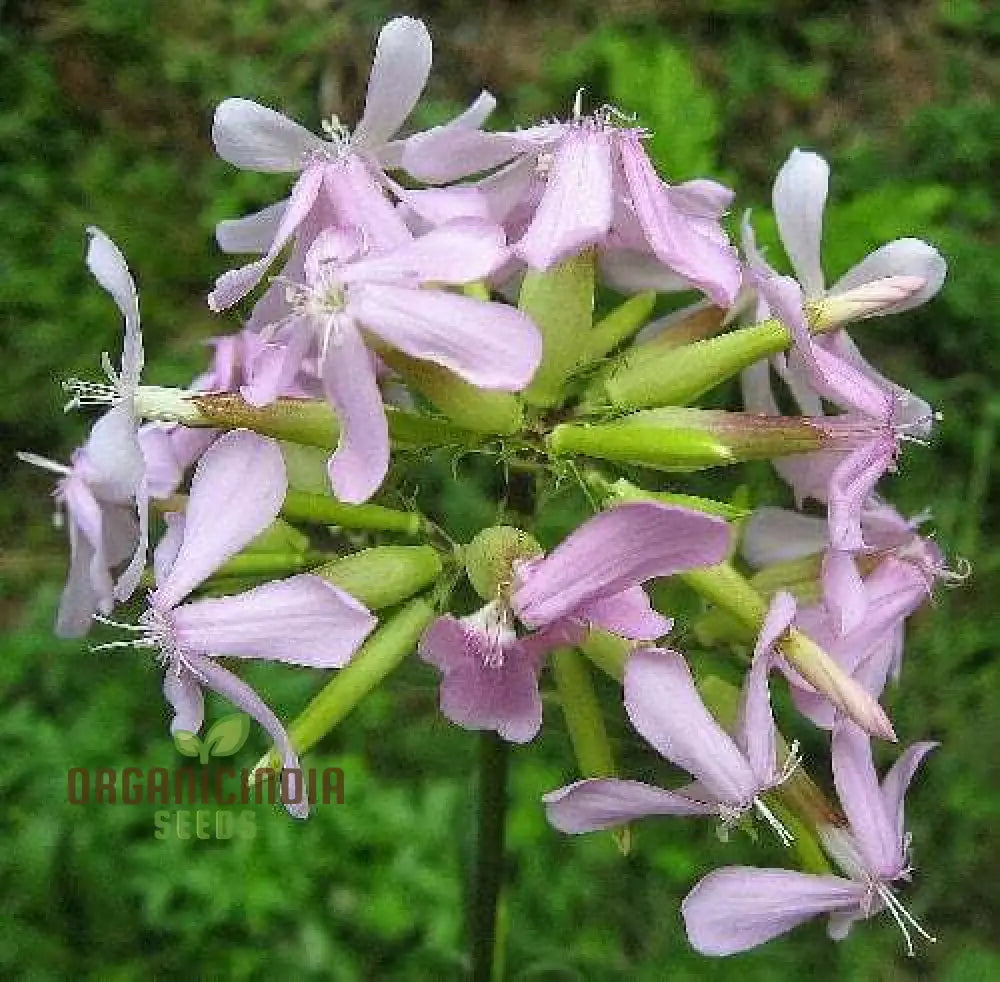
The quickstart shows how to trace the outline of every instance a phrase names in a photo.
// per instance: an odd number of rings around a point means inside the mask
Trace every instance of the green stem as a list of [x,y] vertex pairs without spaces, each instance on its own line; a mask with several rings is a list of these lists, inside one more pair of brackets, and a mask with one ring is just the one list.
[[479,734],[479,793],[478,833],[473,893],[470,915],[472,982],[493,982],[497,963],[497,912],[504,871],[504,841],[507,794],[508,745],[493,732]]
[[288,490],[281,513],[288,520],[315,524],[334,525],[346,528],[402,532],[408,535],[416,535],[420,530],[421,518],[417,513],[399,511],[374,504],[346,504],[324,495]]

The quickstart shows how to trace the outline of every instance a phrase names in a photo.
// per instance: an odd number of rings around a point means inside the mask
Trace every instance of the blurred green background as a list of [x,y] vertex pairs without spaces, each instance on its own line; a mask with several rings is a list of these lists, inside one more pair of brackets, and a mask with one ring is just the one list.
[[[669,820],[641,825],[633,855],[623,860],[607,835],[567,839],[547,830],[537,798],[574,776],[565,733],[553,706],[541,741],[514,754],[509,886],[504,902],[507,976],[519,979],[1000,979],[1000,755],[1000,672],[994,456],[998,421],[1000,164],[1000,7],[970,0],[870,4],[753,0],[674,4],[633,0],[408,4],[304,0],[9,0],[0,3],[0,296],[2,303],[0,562],[0,729],[2,794],[0,972],[5,978],[459,978],[462,972],[466,864],[472,839],[474,738],[437,717],[433,673],[410,664],[327,741],[318,760],[345,768],[348,802],[295,825],[275,810],[259,809],[256,839],[229,842],[154,840],[152,808],[67,805],[66,768],[175,765],[155,664],[139,655],[101,654],[51,638],[50,625],[65,565],[65,544],[49,523],[48,480],[12,459],[19,448],[64,458],[85,434],[85,419],[60,413],[62,377],[93,374],[101,350],[118,350],[119,319],[83,267],[83,227],[97,223],[120,243],[140,284],[151,383],[182,384],[204,364],[203,338],[237,326],[210,316],[202,297],[227,262],[213,247],[213,223],[277,199],[286,180],[237,172],[214,158],[208,136],[213,106],[231,94],[257,99],[314,126],[331,111],[357,119],[374,36],[384,19],[405,11],[427,19],[435,42],[434,74],[415,123],[437,122],[487,86],[501,98],[496,127],[566,112],[577,86],[633,112],[655,133],[651,148],[668,179],[716,175],[738,188],[737,212],[752,206],[768,240],[770,180],[793,145],[818,149],[834,165],[824,264],[831,280],[875,245],[902,234],[937,243],[952,265],[944,292],[927,309],[860,328],[856,336],[877,365],[945,411],[933,447],[909,452],[890,493],[905,512],[932,507],[937,538],[950,556],[970,559],[976,572],[961,589],[945,590],[911,623],[904,685],[887,698],[903,740],[931,737],[944,742],[912,793],[909,811],[918,874],[906,899],[941,940],[910,961],[888,917],[858,926],[847,943],[832,946],[818,922],[745,957],[711,962],[689,952],[677,904],[698,875],[723,862],[781,862],[778,852],[739,841],[723,847],[708,826]],[[264,668],[249,673],[283,716],[293,715],[320,683],[311,673]],[[441,490],[438,506],[458,533],[491,518],[490,506],[471,481]],[[650,765],[633,738],[619,728],[616,737],[637,768]],[[250,765],[265,743],[255,732],[239,763]]]

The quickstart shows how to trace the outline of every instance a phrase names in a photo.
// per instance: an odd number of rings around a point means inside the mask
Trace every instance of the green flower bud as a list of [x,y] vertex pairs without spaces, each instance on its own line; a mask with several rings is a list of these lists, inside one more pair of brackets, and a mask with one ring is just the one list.
[[311,571],[341,588],[371,609],[380,609],[394,606],[421,591],[435,581],[443,569],[438,552],[430,546],[376,546],[332,561]]
[[466,570],[470,583],[483,600],[492,601],[508,592],[513,580],[515,562],[541,555],[542,549],[531,535],[515,527],[500,526],[484,529],[465,548],[463,552]]
[[764,459],[821,449],[825,441],[821,431],[803,419],[688,408],[665,408],[639,412],[605,423],[560,424],[554,428],[547,441],[550,452],[559,456],[576,454],[640,465],[666,471],[686,472],[755,459]]

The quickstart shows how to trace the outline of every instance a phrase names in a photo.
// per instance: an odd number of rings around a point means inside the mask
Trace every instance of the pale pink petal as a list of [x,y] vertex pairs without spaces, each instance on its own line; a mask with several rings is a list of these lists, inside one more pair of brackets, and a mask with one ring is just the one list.
[[796,613],[796,601],[790,594],[779,590],[772,598],[755,646],[753,660],[744,682],[734,735],[738,745],[745,755],[759,782],[763,785],[772,784],[779,771],[776,746],[776,730],[772,712],[768,687],[768,675],[773,662],[774,646],[791,625]]
[[529,227],[515,248],[517,254],[535,269],[546,269],[577,253],[586,246],[599,243],[607,235],[612,219],[612,178],[611,139],[608,133],[575,128],[569,130],[557,149],[551,163],[545,191]]
[[636,216],[653,251],[661,261],[707,294],[718,306],[728,309],[736,298],[741,283],[741,267],[736,251],[718,236],[703,234],[691,220],[671,199],[669,188],[660,180],[636,136],[623,136],[619,143],[623,171]]
[[728,867],[712,872],[699,881],[683,901],[681,910],[690,944],[701,954],[715,956],[729,955],[748,950],[766,942],[821,914],[859,908],[864,898],[864,886],[840,877],[802,873],[785,870],[744,867]]
[[468,126],[457,126],[452,122],[415,135],[406,140],[402,155],[402,167],[418,180],[436,184],[449,182],[471,175],[491,170],[509,161],[527,150],[525,141],[516,134],[482,132]]
[[772,191],[772,203],[781,240],[807,298],[812,299],[823,295],[824,279],[820,259],[823,216],[828,190],[830,168],[826,161],[818,154],[795,148],[777,174]]
[[[202,685],[213,690],[231,702],[237,709],[248,714],[266,730],[273,740],[281,756],[283,769],[293,771],[299,771],[299,762],[285,729],[271,710],[251,687],[227,670],[210,659],[196,654],[189,654],[184,656],[184,662]],[[290,786],[291,794],[289,799],[285,800],[285,807],[293,817],[304,818],[308,816],[309,808],[303,777],[300,772]]]
[[735,197],[734,191],[718,182],[708,179],[694,179],[671,186],[671,193],[675,204],[689,214],[715,219],[722,217],[730,207]]
[[[666,266],[655,256],[648,252],[610,247],[600,249],[598,257],[601,279],[606,285],[619,292],[628,294],[649,291],[668,293],[694,289],[693,284]],[[646,334],[645,327],[636,340],[640,342],[652,338],[659,330]],[[691,308],[685,308],[684,313],[690,313]],[[712,306],[707,300],[705,306]],[[669,316],[661,321],[668,321]]]
[[139,427],[138,438],[143,458],[146,478],[151,497],[161,499],[172,495],[179,487],[183,478],[183,470],[174,452],[170,434],[169,424],[150,422]]
[[338,279],[345,283],[368,281],[423,283],[462,284],[482,279],[494,272],[507,258],[508,250],[503,229],[497,224],[472,218],[453,220],[391,251],[354,262],[338,271]]
[[833,729],[831,752],[834,780],[840,802],[850,825],[850,831],[868,867],[873,874],[890,878],[897,876],[903,864],[902,841],[896,829],[896,816],[889,814],[873,763],[870,737],[857,725],[846,719],[840,719]]
[[122,503],[134,501],[136,490],[144,479],[145,463],[139,440],[137,423],[131,406],[121,403],[114,406],[96,422],[83,449],[88,467],[88,480],[102,499]]
[[283,502],[287,486],[283,457],[277,443],[246,430],[233,430],[218,439],[202,456],[193,475],[185,518],[184,536],[173,566],[153,595],[152,603],[159,608],[172,608],[225,562],[240,551],[277,517]]
[[575,616],[583,621],[633,640],[653,641],[668,634],[672,628],[673,620],[654,611],[642,586],[635,586],[613,595],[585,603],[575,612]]
[[286,579],[274,581],[236,595],[196,600],[177,607],[171,615],[175,642],[182,651],[245,658],[256,658],[323,668],[338,668],[346,664],[376,624],[376,620],[365,607],[348,594],[318,576],[302,574]]
[[95,612],[110,614],[113,602],[112,585],[108,572],[105,557],[71,518],[68,527],[71,557],[69,573],[61,595],[55,623],[55,634],[62,638],[77,638],[85,636],[89,632]]
[[363,229],[366,242],[373,251],[383,251],[407,243],[412,237],[404,220],[387,196],[381,185],[384,175],[373,173],[368,164],[356,154],[349,154],[325,166],[324,188],[325,196],[339,227]]
[[748,763],[732,739],[709,714],[698,694],[684,658],[676,652],[665,649],[642,649],[632,654],[626,663],[624,679],[625,706],[632,725],[662,756],[691,773],[717,801],[733,804],[748,804],[758,792],[758,782]]
[[163,682],[163,694],[175,712],[170,725],[171,735],[181,731],[198,734],[204,721],[204,701],[202,689],[193,673],[183,663],[175,662],[168,665]]
[[824,519],[795,511],[768,506],[764,506],[755,510],[745,525],[741,547],[741,553],[749,565],[758,568],[822,553],[827,548],[828,538],[827,524]]
[[861,517],[864,506],[878,482],[893,464],[895,447],[887,440],[876,439],[861,445],[851,452],[837,465],[832,474],[828,491],[829,507],[830,539],[832,548],[851,552],[863,549],[865,545],[861,528]]
[[388,22],[379,33],[368,86],[364,111],[351,139],[352,145],[362,150],[376,150],[394,135],[413,110],[427,82],[432,62],[432,44],[430,36],[422,21],[409,17],[398,17]]
[[894,823],[899,841],[904,841],[905,831],[904,798],[910,783],[918,768],[926,755],[940,746],[937,742],[925,741],[911,745],[897,760],[884,777],[881,786],[886,812]]
[[294,388],[296,378],[313,343],[313,332],[304,318],[297,318],[281,332],[281,338],[278,342],[264,344],[254,357],[247,370],[247,382],[238,389],[246,402],[253,406],[267,406],[282,396],[289,395]]
[[231,98],[224,101],[215,109],[212,130],[212,139],[217,152],[221,158],[243,170],[277,173],[302,171],[310,155],[322,152],[326,145],[324,141],[279,112],[245,99]]
[[824,601],[842,634],[848,632],[859,626],[864,618],[868,607],[865,587],[852,553],[831,549],[824,556],[821,569]]
[[256,287],[267,270],[294,235],[314,205],[323,183],[325,168],[321,165],[312,165],[305,168],[293,188],[286,207],[283,212],[274,237],[265,255],[260,259],[238,269],[228,271],[217,278],[213,289],[208,296],[208,306],[217,313],[234,305]]
[[134,282],[122,253],[108,236],[96,227],[90,225],[87,229],[89,240],[86,258],[87,266],[98,282],[112,297],[122,314],[125,322],[122,360],[120,377],[123,389],[132,390],[138,385],[144,359],[139,320],[138,297]]
[[471,625],[446,615],[434,621],[421,639],[419,653],[422,659],[439,668],[443,674],[440,689],[440,706],[442,714],[457,724],[471,730],[492,730],[509,742],[524,743],[534,738],[542,723],[542,705],[538,690],[539,660],[515,640],[499,646]]
[[116,600],[123,602],[128,601],[138,587],[146,563],[149,535],[149,496],[144,477],[135,490],[135,504],[137,515],[136,537],[134,551],[128,565],[121,573],[115,585],[114,595]]
[[352,286],[347,307],[351,316],[394,347],[414,357],[442,365],[479,388],[521,391],[530,381],[541,359],[541,338],[533,322],[519,311],[503,304],[482,301],[443,291],[364,283]]
[[283,215],[288,205],[288,200],[281,200],[258,211],[238,219],[220,221],[216,227],[216,239],[220,248],[226,253],[251,253],[262,254],[267,252],[270,245],[276,236]]
[[443,188],[406,189],[394,184],[389,184],[400,203],[400,210],[406,217],[407,225],[416,233],[421,233],[458,219],[476,219],[488,222],[491,218],[490,204],[486,196],[478,188],[471,186],[454,186]]
[[683,795],[634,781],[607,778],[582,780],[543,795],[548,822],[560,831],[575,834],[610,828],[652,815],[712,815],[718,810],[716,806],[688,798]]
[[720,562],[725,558],[729,544],[729,530],[726,521],[683,508],[646,502],[624,504],[599,514],[590,519],[532,568],[512,597],[517,616],[528,626],[539,626],[573,614],[582,604],[613,595],[652,578],[671,575],[679,571]]
[[163,584],[174,564],[184,538],[185,517],[183,512],[168,512],[163,516],[166,526],[166,531],[154,549],[153,556],[154,583],[158,586]]
[[913,276],[922,278],[925,282],[924,287],[897,304],[879,311],[878,316],[903,311],[925,303],[941,290],[947,271],[946,261],[934,247],[917,238],[902,238],[883,245],[845,273],[830,289],[830,294],[840,294],[873,281],[892,276]]
[[356,327],[345,319],[338,329],[338,338],[327,345],[321,364],[324,389],[336,412],[340,428],[339,443],[329,463],[328,470],[334,493],[342,502],[363,503],[379,488],[387,473],[390,455],[388,427],[371,357]]

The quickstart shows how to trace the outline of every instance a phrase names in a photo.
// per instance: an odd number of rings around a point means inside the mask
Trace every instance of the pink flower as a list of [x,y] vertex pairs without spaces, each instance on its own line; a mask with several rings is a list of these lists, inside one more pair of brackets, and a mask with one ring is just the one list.
[[673,792],[638,782],[606,778],[581,780],[544,796],[548,820],[562,832],[579,833],[608,828],[650,815],[715,815],[721,819],[723,835],[749,811],[756,811],[771,826],[786,846],[793,838],[760,796],[785,781],[799,763],[794,749],[785,762],[778,760],[775,726],[770,706],[767,677],[774,655],[773,646],[790,625],[796,606],[788,594],[777,594],[772,603],[755,648],[753,662],[745,681],[738,722],[733,737],[724,731],[704,707],[683,656],[671,650],[646,649],[635,652],[627,661],[624,680],[625,706],[633,726],[663,757],[692,774],[694,782]]
[[829,913],[828,933],[835,941],[844,939],[855,921],[888,910],[904,935],[908,954],[914,954],[910,930],[934,941],[898,899],[891,884],[910,879],[911,868],[907,865],[908,839],[904,831],[904,794],[920,762],[936,743],[915,743],[901,756],[879,785],[872,761],[869,738],[856,726],[845,720],[833,732],[833,759],[835,784],[848,821],[847,828],[831,827],[821,830],[824,846],[846,875],[819,875],[786,870],[730,867],[711,872],[692,889],[681,906],[689,941],[702,954],[718,956],[743,952],[784,933],[814,917]]
[[[352,134],[336,116],[325,125],[326,139],[319,137],[277,112],[244,99],[227,99],[216,109],[212,137],[220,156],[241,169],[274,173],[300,173],[288,199],[235,222],[224,222],[218,228],[219,245],[232,252],[264,252],[263,258],[221,276],[209,296],[209,306],[217,311],[230,307],[251,291],[287,244],[299,235],[298,254],[300,261],[316,233],[331,225],[363,228],[369,245],[376,251],[404,244],[411,237],[405,222],[386,194],[384,168],[397,166],[402,146],[391,139],[412,111],[427,81],[431,64],[431,39],[422,21],[402,16],[385,24],[378,37],[363,116]],[[495,101],[486,92],[454,124],[473,128],[492,110]],[[420,208],[419,191],[406,199]],[[428,207],[433,211],[441,196],[435,193]]]
[[[579,642],[591,626],[599,626],[632,639],[650,641],[667,634],[673,622],[654,611],[640,585],[647,580],[723,560],[729,543],[727,523],[698,512],[654,503],[628,503],[599,514],[580,527],[547,556],[521,563],[509,592],[468,618],[441,617],[429,627],[420,644],[420,657],[442,671],[441,710],[452,721],[471,729],[489,729],[514,742],[528,742],[538,732],[542,714],[537,682],[545,655],[554,648]],[[516,623],[528,629],[527,635],[517,636]]]
[[[297,769],[298,761],[285,729],[255,691],[218,663],[215,657],[256,658],[314,667],[333,668],[345,665],[377,621],[356,599],[316,575],[304,574],[271,582],[236,595],[183,601],[223,563],[241,550],[277,517],[287,489],[283,458],[276,443],[244,430],[233,430],[218,439],[202,456],[194,472],[186,513],[168,515],[168,531],[153,554],[156,585],[138,625],[134,640],[114,642],[103,647],[131,646],[156,649],[165,668],[164,693],[176,713],[170,729],[197,733],[204,719],[203,687],[216,691],[259,722],[278,745],[286,769]],[[300,784],[298,800],[285,802],[290,812],[301,818],[309,811]]]
[[659,179],[642,145],[643,131],[631,126],[620,127],[621,114],[607,106],[586,117],[576,107],[571,122],[544,124],[512,133],[489,133],[447,125],[407,139],[403,153],[403,166],[421,180],[450,180],[497,167],[501,168],[475,185],[486,195],[494,218],[504,223],[515,242],[515,254],[533,268],[545,269],[591,246],[599,247],[608,281],[625,289],[700,289],[721,306],[730,307],[740,286],[739,259],[718,222],[733,193],[712,181],[693,181],[672,187]]
[[316,239],[305,260],[302,281],[285,281],[291,313],[267,329],[271,342],[252,365],[252,378],[242,392],[254,404],[270,403],[293,381],[305,357],[315,355],[326,394],[337,414],[341,429],[340,442],[328,466],[335,495],[347,502],[364,502],[378,489],[386,474],[389,458],[388,431],[375,369],[361,329],[411,356],[440,364],[480,388],[516,391],[527,386],[541,358],[541,338],[534,324],[522,313],[506,305],[476,300],[447,290],[425,288],[429,284],[448,285],[465,283],[484,277],[504,260],[507,252],[500,227],[475,220],[455,221],[390,251],[370,256],[365,254],[365,237],[356,230],[328,229]]

